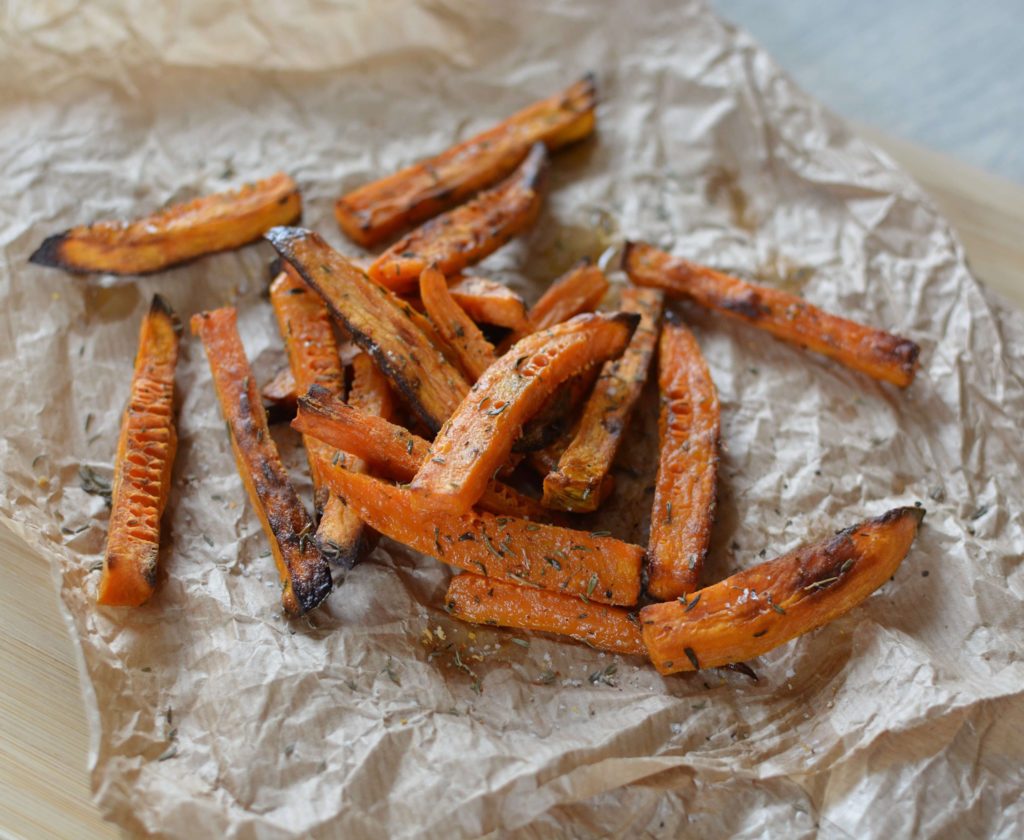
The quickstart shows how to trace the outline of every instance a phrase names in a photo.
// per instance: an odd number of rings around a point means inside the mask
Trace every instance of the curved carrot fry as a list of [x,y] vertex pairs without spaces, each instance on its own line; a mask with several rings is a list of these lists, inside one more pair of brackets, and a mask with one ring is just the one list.
[[594,311],[609,289],[609,283],[603,271],[585,258],[561,277],[554,281],[529,311],[529,319],[533,329],[539,331],[553,326],[581,313]]
[[272,226],[295,222],[301,216],[301,199],[296,183],[283,172],[233,191],[206,196],[133,222],[102,222],[76,227],[48,238],[29,258],[32,263],[60,268],[72,273],[100,272],[129,275],[155,272],[207,254],[237,248],[258,238]]
[[159,295],[155,295],[141,327],[128,405],[123,416],[116,457],[108,538],[97,602],[109,606],[138,606],[145,602],[155,590],[160,536],[160,521],[170,493],[170,483],[177,442],[173,413],[174,374],[178,356],[180,325],[172,310]]
[[[365,460],[377,471],[388,477],[401,481],[410,481],[420,466],[430,455],[430,444],[403,428],[366,413],[331,396],[327,391],[313,387],[306,396],[299,398],[298,414],[292,424],[297,431],[320,439],[332,446]],[[493,479],[478,502],[480,509],[493,513],[545,521],[551,516],[538,502]]]
[[595,123],[596,87],[593,77],[588,75],[564,91],[529,106],[491,129],[452,147],[441,154],[361,187],[341,197],[334,208],[337,221],[346,235],[364,247],[369,248],[406,227],[420,222],[463,202],[478,190],[488,187],[505,177],[519,165],[534,143],[543,142],[551,151],[592,134]]
[[512,517],[499,517],[483,512],[444,515],[425,507],[414,493],[372,478],[340,469],[331,473],[332,490],[343,497],[367,524],[388,537],[457,568],[604,603],[632,606],[638,597],[643,549],[614,539]]
[[470,573],[464,573],[452,578],[445,600],[446,610],[456,618],[473,623],[552,633],[569,637],[598,649],[623,654],[646,655],[637,617],[623,608],[594,603],[581,603],[581,599],[554,592],[516,585]]
[[521,297],[503,284],[485,277],[456,275],[449,278],[449,291],[453,299],[474,321],[527,332],[529,328],[525,303]]
[[193,333],[201,338],[209,361],[214,385],[227,425],[240,475],[269,540],[282,583],[282,603],[289,616],[300,615],[317,606],[329,594],[332,584],[329,566],[313,538],[313,521],[297,496],[269,432],[256,385],[237,330],[235,309],[229,307],[194,315],[191,321]]
[[828,539],[805,546],[727,578],[684,599],[651,605],[640,611],[643,640],[657,669],[664,674],[710,668],[748,660],[829,622],[849,611],[892,577],[909,550],[925,512],[921,508],[898,508],[842,531]]
[[659,600],[669,600],[698,589],[715,513],[720,413],[717,393],[705,361],[691,332],[681,323],[667,320],[663,328],[659,350],[659,384],[661,396],[661,410],[659,419],[660,459],[653,503],[648,551],[648,593]]
[[656,343],[663,305],[663,294],[657,290],[629,288],[622,291],[621,310],[640,314],[640,322],[621,358],[604,365],[570,443],[561,455],[557,467],[544,478],[543,503],[550,508],[579,512],[595,511],[604,499],[603,490],[610,490],[606,480],[635,405],[644,386]]
[[452,298],[444,274],[431,266],[420,275],[420,297],[427,312],[443,340],[453,349],[464,371],[475,381],[495,361],[494,347],[484,337],[477,326]]
[[305,282],[322,296],[332,313],[349,332],[354,342],[370,356],[429,429],[435,433],[468,393],[469,387],[460,371],[448,362],[414,318],[417,313],[387,290],[373,282],[344,257],[329,246],[319,235],[305,229],[279,227],[267,232],[266,237],[282,257],[294,266]]
[[623,264],[635,284],[661,288],[671,294],[689,297],[699,304],[761,329],[782,340],[824,355],[852,369],[905,388],[912,382],[918,365],[919,347],[910,340],[830,314],[787,292],[748,282],[670,255],[646,243],[628,243]]
[[537,143],[517,170],[502,183],[460,206],[434,219],[402,238],[375,260],[368,270],[369,277],[390,289],[401,292],[415,283],[424,269],[433,264],[445,274],[453,274],[481,260],[533,224],[540,210],[548,167],[547,153],[543,144]]
[[639,320],[639,316],[627,312],[610,315],[582,315],[520,341],[510,351],[489,367],[441,430],[432,447],[432,456],[422,465],[410,488],[434,509],[457,513],[467,511],[479,498],[494,472],[506,462],[525,421],[533,416],[562,382],[589,366],[602,363],[621,354]]

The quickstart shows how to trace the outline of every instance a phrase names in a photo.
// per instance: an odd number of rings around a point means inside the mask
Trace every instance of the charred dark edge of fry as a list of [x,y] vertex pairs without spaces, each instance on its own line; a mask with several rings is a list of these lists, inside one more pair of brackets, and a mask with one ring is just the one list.
[[[290,240],[304,238],[309,232],[299,228],[279,226],[267,231],[264,236],[287,262],[294,268],[307,284],[321,295],[332,314],[350,334],[352,341],[371,357],[382,373],[386,375],[418,417],[434,435],[439,431],[445,418],[433,417],[418,398],[417,384],[404,376],[401,369],[391,363],[381,346],[373,337],[357,329],[336,306],[329,295],[324,294],[320,286],[300,262],[289,257]],[[402,314],[401,304],[396,299],[386,298],[396,309],[397,313]],[[393,293],[381,287],[384,292],[393,297]],[[378,286],[372,279],[367,278],[367,282]],[[429,336],[425,336],[427,343],[432,344]]]

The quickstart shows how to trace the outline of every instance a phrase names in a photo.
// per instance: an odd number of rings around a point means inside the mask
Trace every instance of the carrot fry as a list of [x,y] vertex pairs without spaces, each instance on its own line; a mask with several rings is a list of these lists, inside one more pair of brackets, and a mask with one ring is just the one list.
[[830,314],[787,292],[748,282],[670,255],[646,243],[627,243],[624,266],[635,284],[663,288],[669,294],[688,297],[701,305],[761,329],[782,340],[824,355],[846,366],[879,380],[905,387],[912,382],[918,365],[919,347],[910,340]]
[[332,313],[347,329],[355,343],[370,356],[428,428],[435,433],[468,393],[469,387],[460,371],[450,364],[413,318],[417,313],[387,290],[373,282],[315,233],[303,229],[278,227],[268,232],[266,236],[283,258],[293,265],[306,283],[322,296]]
[[377,258],[367,271],[371,278],[394,291],[403,291],[415,284],[423,270],[433,264],[445,274],[453,274],[483,259],[533,224],[540,210],[548,167],[547,153],[543,144],[535,144],[519,168],[504,181],[471,201],[433,219],[404,237]]
[[426,310],[443,340],[453,349],[464,371],[475,381],[495,361],[494,347],[484,337],[477,326],[452,298],[444,274],[431,266],[423,272],[420,278],[420,296]]
[[416,224],[465,201],[476,192],[500,181],[521,163],[535,142],[544,142],[551,151],[592,134],[595,123],[596,90],[593,77],[589,75],[564,91],[533,104],[489,130],[459,144],[436,156],[354,190],[338,199],[335,208],[336,219],[348,237],[367,249],[410,225]]
[[603,271],[585,259],[560,278],[553,282],[542,296],[529,311],[529,319],[534,330],[543,330],[584,312],[594,311],[609,289],[609,283]]
[[313,521],[297,496],[269,432],[256,385],[237,330],[235,309],[228,307],[192,316],[192,332],[201,338],[209,361],[215,388],[228,428],[240,475],[269,540],[282,583],[282,603],[289,616],[300,615],[315,607],[329,594],[332,583],[329,566],[313,538]]
[[116,456],[108,539],[97,601],[106,606],[138,606],[145,602],[155,590],[160,536],[160,521],[170,493],[170,483],[177,442],[173,413],[174,375],[178,355],[180,324],[170,307],[156,294],[141,327],[128,405],[123,416]]
[[525,302],[521,297],[503,284],[483,277],[455,275],[449,278],[449,291],[453,299],[475,322],[491,324],[515,330],[529,331]]
[[[430,444],[403,428],[366,413],[331,396],[327,391],[313,387],[305,397],[299,397],[298,414],[292,425],[297,431],[320,439],[332,446],[368,462],[375,471],[399,481],[410,481],[420,466],[430,456]],[[497,481],[491,480],[478,504],[481,509],[492,513],[546,521],[551,515],[538,502]]]
[[715,513],[720,412],[717,394],[710,372],[692,333],[678,321],[666,320],[659,346],[659,385],[661,396],[661,410],[659,419],[660,459],[652,511],[649,543],[648,593],[659,600],[669,600],[698,589]]
[[461,514],[438,513],[424,506],[416,494],[364,475],[335,469],[330,476],[333,491],[340,494],[368,525],[390,538],[457,568],[566,594],[584,597],[589,601],[630,606],[637,602],[643,549],[611,538],[512,517],[497,517],[489,513],[473,511]]
[[60,268],[72,273],[102,272],[125,275],[145,274],[161,270],[207,254],[237,248],[255,240],[271,227],[296,221],[301,214],[301,198],[295,182],[282,172],[271,177],[232,191],[206,196],[130,223],[111,221],[76,227],[46,239],[28,260],[33,263]]
[[524,425],[523,433],[513,446],[513,451],[530,453],[532,464],[534,454],[551,448],[554,455],[549,469],[544,469],[540,475],[545,475],[557,466],[558,459],[571,439],[572,426],[601,371],[598,366],[592,366],[583,372],[572,377],[553,393],[533,418]]
[[446,609],[454,617],[473,623],[552,633],[569,637],[598,649],[623,654],[646,655],[637,618],[624,609],[596,603],[582,603],[578,597],[512,584],[474,574],[464,573],[452,578],[445,600]]
[[664,674],[710,668],[746,661],[829,622],[849,611],[892,577],[909,550],[925,512],[921,508],[896,508],[877,518],[866,520],[825,540],[803,546],[787,554],[744,571],[678,600],[646,606],[640,613],[643,640],[657,669]]
[[542,332],[524,338],[487,370],[440,431],[432,447],[432,454],[415,475],[411,488],[427,506],[456,513],[467,511],[480,497],[488,480],[506,461],[525,421],[534,415],[559,385],[574,374],[621,354],[639,320],[639,316],[631,313],[617,313],[612,315],[582,315]]
[[562,454],[556,469],[548,474],[544,480],[543,503],[550,508],[578,512],[595,511],[604,499],[603,490],[610,489],[606,480],[635,405],[643,388],[656,343],[663,304],[663,294],[658,290],[627,288],[622,291],[621,310],[640,314],[640,322],[621,358],[604,365],[571,442]]

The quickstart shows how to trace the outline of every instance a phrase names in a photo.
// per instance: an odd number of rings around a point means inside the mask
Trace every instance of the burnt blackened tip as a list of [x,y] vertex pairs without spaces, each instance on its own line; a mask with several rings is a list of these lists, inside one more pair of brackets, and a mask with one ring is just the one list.
[[60,268],[77,273],[83,273],[64,263],[62,255],[62,246],[68,236],[69,230],[47,237],[37,249],[30,256],[27,262],[43,266]]
[[298,402],[304,406],[309,406],[313,403],[328,400],[333,396],[332,392],[323,385],[316,383],[312,383],[309,387],[305,395],[299,395]]
[[524,186],[530,189],[537,190],[542,189],[546,182],[549,169],[549,157],[547,148],[543,142],[535,142],[531,148],[521,167],[521,172]]
[[634,312],[616,312],[611,316],[611,320],[623,324],[629,331],[631,335],[637,328],[641,320],[641,314]]
[[182,331],[182,323],[168,302],[158,293],[154,294],[151,302],[150,313],[162,315],[170,319],[174,331],[177,335],[181,335]]

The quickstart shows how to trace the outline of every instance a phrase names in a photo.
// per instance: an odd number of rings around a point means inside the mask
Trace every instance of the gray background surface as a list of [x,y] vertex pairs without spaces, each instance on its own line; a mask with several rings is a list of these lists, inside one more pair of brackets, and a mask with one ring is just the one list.
[[1024,182],[1024,0],[777,0],[710,0],[712,8],[756,37],[801,86],[841,115],[944,152],[1009,179]]

